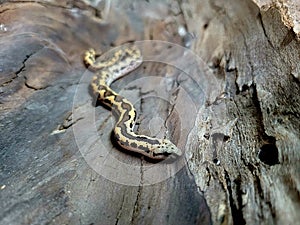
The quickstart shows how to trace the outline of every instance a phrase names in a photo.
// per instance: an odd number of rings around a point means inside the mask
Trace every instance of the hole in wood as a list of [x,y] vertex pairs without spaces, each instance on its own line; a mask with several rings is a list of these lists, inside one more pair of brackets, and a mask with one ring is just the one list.
[[261,148],[259,153],[258,156],[261,161],[266,164],[271,166],[277,164],[279,164],[278,155],[278,149],[275,144],[264,144]]

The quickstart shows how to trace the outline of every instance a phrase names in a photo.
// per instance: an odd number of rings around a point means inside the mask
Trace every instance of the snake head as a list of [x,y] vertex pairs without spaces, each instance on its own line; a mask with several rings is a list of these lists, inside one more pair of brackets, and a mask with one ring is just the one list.
[[182,155],[182,151],[178,148],[170,141],[166,139],[163,139],[161,143],[157,148],[153,150],[153,158],[162,159],[167,159],[165,158],[172,159],[176,159]]

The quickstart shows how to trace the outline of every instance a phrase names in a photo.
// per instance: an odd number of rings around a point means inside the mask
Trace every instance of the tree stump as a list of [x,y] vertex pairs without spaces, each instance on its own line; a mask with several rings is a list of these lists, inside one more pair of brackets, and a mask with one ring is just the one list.
[[[0,97],[1,105],[0,124],[1,128],[0,155],[0,224],[218,224],[297,224],[299,220],[300,157],[299,126],[300,109],[299,84],[299,4],[292,1],[243,1],[237,0],[219,1],[215,0],[155,1],[39,1],[1,1],[0,10]],[[89,83],[93,73],[86,68],[82,60],[84,51],[91,47],[102,53],[102,58],[109,57],[112,50],[133,41],[143,52],[144,62],[138,69],[112,84],[112,88],[133,102],[138,112],[137,133],[161,137],[166,136],[184,151],[184,155],[173,163],[154,163],[138,155],[128,154],[113,144],[111,134],[115,121],[109,110],[96,105],[89,89]]]

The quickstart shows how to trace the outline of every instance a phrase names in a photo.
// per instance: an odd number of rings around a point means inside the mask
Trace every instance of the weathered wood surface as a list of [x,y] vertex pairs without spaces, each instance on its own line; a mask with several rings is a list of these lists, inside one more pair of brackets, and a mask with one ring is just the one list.
[[[299,194],[300,164],[299,117],[300,106],[299,91],[299,44],[294,33],[283,25],[279,11],[273,8],[261,12],[257,6],[249,1],[208,1],[200,2],[192,0],[181,4],[188,30],[195,33],[198,38],[194,43],[192,49],[201,55],[219,78],[219,83],[223,88],[223,98],[218,100],[218,104],[213,104],[203,109],[199,116],[194,132],[198,135],[198,143],[191,142],[187,149],[192,149],[197,147],[198,151],[193,150],[187,160],[197,184],[203,192],[211,211],[212,219],[215,224],[299,224],[300,199]],[[210,133],[210,139],[203,138],[205,133]],[[220,139],[220,133],[226,138]]]
[[[114,166],[107,161],[100,171],[94,171],[77,144],[72,128],[86,125],[81,122],[87,118],[85,110],[92,106],[90,101],[81,96],[89,96],[88,81],[80,81],[87,71],[82,61],[84,51],[91,47],[104,51],[129,41],[153,38],[181,44],[181,37],[177,34],[176,17],[167,23],[163,20],[169,13],[166,3],[158,5],[146,3],[138,4],[134,7],[121,1],[110,8],[107,16],[80,1],[62,1],[14,2],[1,3],[0,15],[1,31],[0,47],[1,89],[1,98],[0,205],[0,224],[159,224],[197,224],[200,220],[202,224],[210,224],[210,214],[204,199],[198,192],[194,181],[186,166],[171,177],[163,177],[160,183],[147,180],[147,172],[151,170],[152,163],[135,156],[125,154],[112,147],[109,137],[112,129],[113,120],[109,111],[101,107],[95,108],[96,121],[99,137],[114,158],[134,169],[131,175],[123,167],[113,168],[111,177],[101,173]],[[122,91],[130,100],[137,100],[136,106],[140,114],[138,131],[145,134],[152,134],[148,125],[160,125],[153,130],[162,135],[167,127],[176,138],[176,130],[168,127],[176,123],[164,124],[164,120],[172,121],[173,116],[167,113],[173,108],[168,99],[173,96],[169,93],[164,100],[157,93],[146,90],[156,85],[171,89],[176,94],[175,77],[169,72],[171,81],[170,85],[163,86],[155,81],[147,80],[142,89],[137,86],[127,85],[141,77],[153,76],[164,77],[167,67],[161,63],[149,62],[127,77],[117,82],[113,87],[118,91]],[[152,178],[161,177],[166,171],[162,170],[152,174]],[[83,114],[83,118],[72,120],[78,110]],[[83,87],[78,100],[73,100],[77,90]],[[96,145],[96,149],[102,150],[100,145]],[[152,117],[158,119],[151,122]],[[145,13],[140,14],[138,9]],[[87,136],[86,143],[90,140]]]
[[[260,12],[259,8],[249,0],[206,1],[106,1],[89,5],[79,1],[2,1],[0,8],[0,79],[1,85],[0,194],[0,224],[236,224],[298,224],[300,209],[299,185],[300,173],[299,154],[299,54],[300,46],[295,33],[284,26],[279,11],[273,8]],[[157,172],[150,174],[152,164],[142,158],[119,151],[111,145],[110,134],[114,121],[108,111],[98,106],[92,115],[86,113],[93,108],[88,90],[88,73],[82,62],[82,54],[89,46],[104,52],[112,47],[134,40],[163,40],[169,43],[139,43],[146,55],[156,54],[157,62],[146,62],[130,75],[115,83],[113,87],[134,102],[140,114],[138,132],[161,136],[165,133],[179,146],[185,150],[185,160],[178,161]],[[98,139],[112,157],[138,170],[131,172],[122,170],[123,166],[109,164],[96,150],[99,142],[88,137],[88,131],[83,132],[88,116],[95,117],[94,126]],[[191,48],[193,52],[189,52],[171,43]],[[85,137],[87,143],[95,143],[85,147],[81,146]],[[164,63],[168,61],[176,63],[175,67]],[[152,179],[162,179],[161,183],[155,183]],[[103,163],[98,168],[94,161]]]
[[288,0],[283,0],[285,1],[279,0],[253,0],[259,7],[261,10],[266,11],[270,9],[270,8],[277,9],[279,12],[281,16],[282,21],[285,25],[287,27],[292,30],[299,40],[300,40],[300,1]]

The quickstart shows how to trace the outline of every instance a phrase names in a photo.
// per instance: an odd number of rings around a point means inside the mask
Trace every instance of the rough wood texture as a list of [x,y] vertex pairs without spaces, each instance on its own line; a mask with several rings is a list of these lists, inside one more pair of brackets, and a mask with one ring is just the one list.
[[293,32],[289,30],[283,25],[279,11],[273,8],[266,11],[260,12],[256,5],[249,1],[207,1],[199,3],[193,0],[181,3],[188,29],[197,36],[192,48],[201,55],[219,78],[219,84],[223,89],[222,99],[218,99],[217,104],[211,104],[200,110],[194,133],[198,138],[199,143],[189,142],[191,147],[186,149],[193,149],[188,158],[188,164],[195,177],[197,184],[203,192],[211,211],[212,219],[215,224],[298,224],[300,204],[299,200],[300,176],[299,151],[300,147],[299,136],[299,112],[300,108],[299,89],[299,50],[300,46]]
[[285,24],[290,30],[291,28],[300,40],[300,1],[290,0],[253,0],[262,10],[266,11],[270,9],[270,8],[274,8],[278,9],[281,15],[281,18],[284,24]]
[[[0,224],[160,224],[195,224],[200,221],[204,224],[210,224],[210,214],[204,199],[198,192],[194,181],[187,168],[183,168],[175,175],[163,178],[159,184],[148,179],[152,164],[136,156],[126,154],[113,147],[109,138],[113,123],[110,112],[102,107],[95,107],[82,96],[89,96],[88,84],[91,80],[81,81],[82,77],[87,73],[82,61],[84,51],[91,47],[104,51],[129,41],[153,38],[181,44],[181,38],[177,33],[174,17],[169,23],[162,20],[169,12],[166,3],[160,5],[144,3],[133,6],[123,1],[115,2],[106,15],[79,1],[59,1],[20,2],[11,0],[1,4],[0,13],[1,28],[0,51],[1,90],[0,189]],[[113,87],[135,102],[140,116],[138,129],[139,133],[163,135],[167,129],[176,143],[176,133],[172,127],[177,123],[171,123],[173,116],[169,115],[173,105],[169,102],[173,95],[168,93],[165,99],[161,99],[158,93],[145,89],[153,87],[165,87],[161,90],[165,93],[168,88],[176,94],[176,83],[170,71],[169,85],[165,85],[149,80],[133,85],[132,81],[149,76],[163,77],[168,68],[161,63],[149,62],[130,75],[115,83]],[[93,108],[95,119],[93,126],[88,127],[91,131],[96,124],[98,131],[98,138],[106,147],[113,157],[121,162],[116,168],[106,160],[99,173],[95,172],[83,154],[84,149],[79,149],[72,128],[76,127],[80,129],[86,126],[81,122],[88,118],[86,113],[88,108]],[[160,177],[168,171],[162,170],[152,174],[152,178]],[[74,119],[74,112],[83,112],[83,117]],[[81,88],[82,92],[77,102],[73,98]],[[91,140],[86,133],[81,132],[87,143]],[[124,165],[136,170],[131,173],[125,169]],[[102,175],[104,171],[112,172],[111,177]],[[148,125],[155,126],[155,120],[158,126],[150,130]],[[101,145],[94,145],[98,149],[101,153]],[[138,9],[146,13],[140,15]],[[126,178],[120,181],[113,178]],[[138,86],[144,84],[143,89]]]
[[[104,1],[53,1],[1,1],[0,12],[0,97],[1,105],[0,124],[1,128],[0,151],[0,224],[225,224],[296,224],[299,220],[300,201],[299,126],[300,109],[299,84],[299,43],[296,38],[297,31],[295,23],[288,29],[282,21],[280,11],[271,5],[262,11],[250,0],[235,0],[219,1],[215,0],[153,1]],[[166,42],[139,43],[149,60],[152,53],[158,61],[145,63],[131,74],[116,82],[112,87],[134,102],[140,116],[138,132],[150,135],[167,135],[185,151],[185,158],[167,166],[156,166],[157,171],[149,174],[152,164],[142,158],[119,151],[111,144],[110,135],[114,120],[105,108],[94,107],[88,88],[90,74],[82,63],[82,54],[89,46],[104,52],[115,46],[134,40],[161,40]],[[124,164],[111,165],[102,152]],[[89,118],[94,119],[94,126],[86,126]],[[94,129],[97,136],[90,138],[89,131]],[[123,170],[127,164],[133,171]],[[162,179],[159,184],[150,179]],[[192,51],[184,50],[181,46],[189,47]]]

